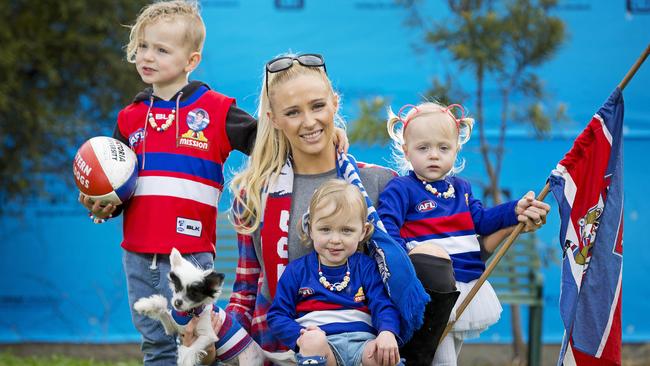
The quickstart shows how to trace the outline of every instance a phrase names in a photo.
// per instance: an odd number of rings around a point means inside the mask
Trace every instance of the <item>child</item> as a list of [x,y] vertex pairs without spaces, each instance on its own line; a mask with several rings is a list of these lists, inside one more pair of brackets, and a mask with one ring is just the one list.
[[358,188],[342,180],[328,180],[315,191],[301,225],[304,241],[313,244],[315,251],[289,263],[278,282],[278,288],[267,318],[271,331],[287,346],[297,351],[298,365],[395,365],[400,361],[396,336],[399,331],[399,313],[387,296],[375,261],[358,251],[373,233],[373,226],[367,222],[367,206],[364,198]]
[[[247,153],[251,150],[256,134],[257,121],[235,105],[235,100],[212,90],[204,83],[197,81],[188,82],[189,75],[199,64],[205,36],[205,27],[196,4],[184,1],[155,2],[142,10],[131,30],[129,43],[126,50],[128,61],[134,63],[142,80],[151,86],[138,94],[132,103],[120,111],[113,136],[129,145],[139,157],[139,175],[134,196],[122,208],[109,204],[104,207],[81,193],[79,200],[91,212],[91,216],[97,223],[124,211],[122,246],[124,250],[123,263],[127,281],[129,303],[134,324],[141,334],[145,365],[175,365],[177,344],[174,338],[166,335],[160,323],[132,311],[136,299],[162,293],[169,300],[171,295],[167,276],[170,270],[169,257],[172,247],[176,247],[190,261],[205,269],[212,268],[215,253],[217,205],[223,186],[223,165],[230,152],[234,149]],[[337,139],[346,145],[346,140],[341,130],[337,130]]]
[[[465,117],[462,107],[458,105],[444,106],[437,103],[428,102],[417,106],[407,105],[410,109],[405,116],[392,116],[388,122],[388,131],[395,144],[403,154],[402,164],[413,167],[408,175],[394,178],[380,195],[378,210],[380,217],[389,233],[411,254],[411,259],[416,260],[413,249],[420,245],[435,245],[445,250],[451,257],[457,287],[461,294],[456,304],[460,304],[485,269],[480,254],[480,248],[477,235],[487,235],[500,229],[514,225],[520,220],[524,222],[532,215],[539,225],[544,216],[543,212],[547,205],[533,199],[533,191],[520,200],[508,202],[489,209],[484,209],[480,201],[473,197],[470,183],[454,175],[463,168],[456,165],[458,151],[469,138],[473,125],[473,119]],[[434,365],[455,365],[464,338],[476,337],[484,330],[499,319],[502,308],[489,282],[485,282],[468,307],[435,352]],[[452,112],[454,108],[459,108],[461,117],[457,118]],[[400,122],[403,128],[395,129]]]
[[[151,86],[138,94],[132,103],[120,111],[113,136],[129,145],[139,157],[139,176],[135,194],[124,207],[123,235],[123,263],[127,281],[129,303],[134,324],[141,334],[145,365],[176,365],[176,339],[166,335],[161,324],[133,311],[133,304],[137,299],[160,293],[170,300],[171,292],[168,284],[169,256],[172,246],[176,246],[186,258],[205,269],[212,268],[216,239],[217,203],[222,190],[223,181],[222,166],[232,149],[248,152],[255,138],[256,120],[236,106],[234,99],[211,90],[206,84],[196,81],[188,82],[189,74],[199,65],[205,34],[205,28],[196,5],[181,0],[151,4],[142,10],[132,28],[126,51],[128,61],[134,63],[142,80]],[[103,208],[81,194],[80,200],[99,220],[120,214],[123,208],[109,205]],[[203,117],[201,123],[196,123],[199,115]]]

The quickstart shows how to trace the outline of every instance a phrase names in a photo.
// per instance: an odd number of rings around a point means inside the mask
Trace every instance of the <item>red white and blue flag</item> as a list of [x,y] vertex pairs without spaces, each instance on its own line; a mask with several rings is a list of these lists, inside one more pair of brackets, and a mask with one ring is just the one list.
[[549,179],[551,189],[558,203],[561,218],[560,239],[563,249],[562,277],[560,299],[560,311],[565,330],[558,365],[621,365],[621,294],[622,272],[623,196],[623,142],[622,133],[624,106],[621,90],[617,88],[602,107],[593,117],[586,129],[578,136],[572,148],[559,163]]

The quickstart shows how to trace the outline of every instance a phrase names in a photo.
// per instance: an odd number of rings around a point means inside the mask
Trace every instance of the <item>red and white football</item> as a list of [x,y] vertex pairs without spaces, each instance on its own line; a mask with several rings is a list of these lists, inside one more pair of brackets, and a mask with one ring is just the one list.
[[100,200],[104,204],[111,203],[118,205],[127,201],[135,191],[138,170],[137,155],[126,145],[111,137],[100,136],[91,138],[80,147],[75,156],[73,163],[73,171],[76,184],[80,191],[95,200]]

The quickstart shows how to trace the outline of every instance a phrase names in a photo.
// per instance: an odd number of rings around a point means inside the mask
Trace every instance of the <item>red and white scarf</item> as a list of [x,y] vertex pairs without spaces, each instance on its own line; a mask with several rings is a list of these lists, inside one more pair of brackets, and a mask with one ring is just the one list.
[[[401,316],[400,337],[406,342],[422,324],[424,308],[429,298],[417,277],[410,260],[404,251],[387,233],[360,179],[358,168],[363,167],[363,163],[358,164],[352,156],[344,154],[337,154],[337,176],[359,188],[368,205],[368,220],[376,227],[371,239],[367,244],[369,255],[374,258],[388,294],[399,310]],[[288,237],[294,176],[291,160],[288,160],[281,170],[280,174],[271,180],[262,194],[262,203],[261,244],[264,272],[269,287],[270,301],[274,298],[279,280],[289,261],[288,254]]]
[[281,276],[289,261],[288,254],[288,238],[291,203],[293,188],[294,175],[291,161],[287,160],[279,175],[271,179],[264,191],[262,193],[262,207],[263,213],[260,234],[265,276],[269,287],[271,299],[275,296],[277,285]]

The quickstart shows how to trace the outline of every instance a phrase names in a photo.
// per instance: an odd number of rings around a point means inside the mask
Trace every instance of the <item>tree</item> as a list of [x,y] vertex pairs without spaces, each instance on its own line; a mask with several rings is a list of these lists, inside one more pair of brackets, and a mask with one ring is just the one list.
[[[445,83],[434,77],[428,96],[443,101],[451,99],[458,103],[474,102],[480,149],[488,180],[484,187],[487,197],[494,204],[501,203],[502,190],[500,179],[504,154],[506,130],[516,121],[529,124],[537,136],[543,136],[551,130],[551,122],[564,120],[564,106],[560,104],[552,112],[542,82],[536,73],[536,68],[552,58],[565,38],[564,23],[550,13],[556,5],[556,0],[515,0],[500,2],[476,0],[448,0],[449,17],[435,21],[425,18],[426,14],[421,5],[423,1],[405,0],[399,1],[409,10],[408,25],[422,29],[426,44],[447,54],[454,63],[454,76],[466,71],[473,76],[473,87],[465,88],[453,83],[449,76]],[[516,359],[521,359],[524,350],[518,306],[513,305],[512,314],[514,354]],[[500,106],[500,116],[485,115],[484,110],[486,81],[497,86],[498,99],[489,101]],[[353,124],[351,137],[357,132],[376,128],[383,123],[379,121],[370,122],[365,114],[360,122]],[[498,126],[497,139],[488,140],[485,125]],[[459,90],[474,90],[470,99]],[[370,141],[362,137],[357,141]]]
[[44,182],[49,179],[71,183],[72,155],[83,140],[95,135],[111,133],[118,107],[127,103],[142,85],[132,65],[127,62],[122,48],[128,41],[129,29],[123,25],[133,23],[139,11],[147,1],[115,0],[73,0],[65,1],[45,0],[37,3],[27,0],[9,0],[0,2],[0,45],[0,75],[4,76],[0,88],[0,136],[2,147],[0,158],[0,198],[3,202],[12,201],[25,203],[32,197],[41,197],[48,192],[43,190]]

